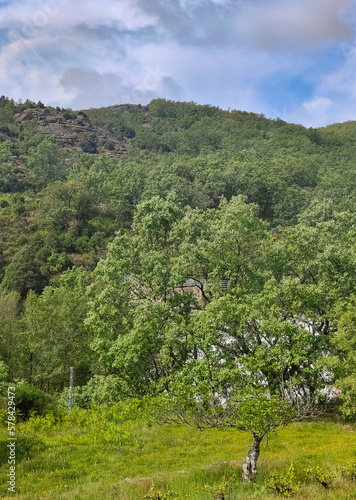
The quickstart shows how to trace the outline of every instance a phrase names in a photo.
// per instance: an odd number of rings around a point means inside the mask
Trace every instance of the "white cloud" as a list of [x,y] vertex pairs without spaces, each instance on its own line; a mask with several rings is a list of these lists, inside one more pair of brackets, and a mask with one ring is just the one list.
[[113,2],[112,0],[100,0],[100,2],[93,0],[48,0],[40,1],[30,0],[21,3],[20,5],[11,4],[1,8],[0,13],[0,26],[7,27],[14,23],[21,27],[26,26],[32,27],[33,31],[40,35],[42,30],[54,27],[61,30],[65,30],[82,23],[86,23],[96,25],[104,24],[109,26],[113,23],[118,22],[124,24],[127,29],[135,30],[153,23],[155,19],[148,14],[143,12],[137,5],[135,0],[121,0]]
[[331,123],[330,120],[330,115],[333,109],[333,103],[330,98],[322,97],[315,97],[314,99],[308,102],[304,102],[299,110],[295,113],[296,117],[300,116],[300,120],[307,126],[316,127]]
[[305,47],[317,46],[326,42],[347,40],[352,34],[352,30],[345,18],[345,13],[353,13],[353,0],[311,0],[288,1],[276,0],[267,3],[261,1],[248,4],[244,2],[236,23],[237,31],[245,40],[267,49],[284,49],[292,45],[298,44]]

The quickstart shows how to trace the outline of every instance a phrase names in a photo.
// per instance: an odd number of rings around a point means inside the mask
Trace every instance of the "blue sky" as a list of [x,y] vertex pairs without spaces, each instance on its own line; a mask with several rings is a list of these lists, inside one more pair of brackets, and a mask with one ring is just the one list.
[[157,97],[215,105],[225,109],[238,109],[262,113],[269,117],[279,117],[287,121],[315,127],[348,120],[356,120],[356,6],[354,0],[72,0],[0,0],[0,93],[17,99],[41,100],[46,104],[82,109],[130,102],[145,104]]

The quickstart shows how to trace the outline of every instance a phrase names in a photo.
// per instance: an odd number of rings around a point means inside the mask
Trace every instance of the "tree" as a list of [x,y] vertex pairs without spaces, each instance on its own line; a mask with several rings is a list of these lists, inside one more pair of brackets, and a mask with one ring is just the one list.
[[282,231],[279,238],[271,236],[264,221],[258,219],[256,206],[246,204],[243,197],[234,197],[228,202],[223,198],[218,209],[182,211],[170,201],[156,197],[139,205],[132,228],[135,232],[119,235],[110,247],[107,258],[98,265],[96,282],[90,296],[90,324],[95,336],[95,347],[108,371],[114,369],[128,383],[132,396],[165,389],[170,376],[180,370],[189,359],[203,358],[211,365],[221,364],[231,374],[236,366],[255,383],[268,388],[271,394],[287,397],[298,405],[307,399],[317,404],[322,390],[329,384],[333,374],[326,367],[324,358],[336,349],[331,342],[339,315],[346,307],[354,288],[356,255],[353,243],[355,236],[353,217],[348,213],[335,214],[333,210],[326,216],[322,204],[307,211],[297,226]]
[[45,186],[50,183],[55,181],[64,179],[65,173],[65,165],[63,159],[63,152],[56,142],[53,136],[48,135],[35,147],[31,147],[28,154],[27,161],[28,166],[32,169],[41,185]]
[[[191,246],[195,251],[195,257],[191,260],[192,253],[184,240],[180,251],[182,263],[189,271],[205,269],[210,281],[204,286],[204,293],[208,300],[207,306],[196,315],[195,339],[198,347],[208,357],[232,366],[236,363],[258,383],[268,387],[271,393],[284,395],[286,386],[293,387],[296,396],[303,399],[313,395],[318,402],[320,392],[332,381],[332,372],[326,368],[325,357],[336,351],[331,341],[337,327],[337,320],[347,306],[353,293],[356,280],[355,269],[356,256],[354,243],[355,237],[355,222],[352,213],[337,213],[328,204],[320,203],[304,213],[298,225],[284,230],[276,237],[261,241],[260,254],[256,243],[252,246],[256,254],[248,253],[250,239],[246,238],[246,259],[242,258],[242,251],[233,253],[234,234],[232,225],[228,226],[220,220],[220,226],[216,228],[211,242],[207,241],[207,237],[199,234],[199,248],[192,239]],[[227,289],[219,292],[216,280],[214,294],[209,293],[214,281],[214,266],[218,271],[215,276],[221,276],[225,268],[229,281]],[[224,244],[225,253],[218,250],[219,233],[225,236],[219,241]],[[236,218],[247,228],[248,219]],[[236,228],[236,235],[244,233]],[[239,242],[245,241],[240,237]]]
[[16,334],[16,329],[19,318],[20,306],[19,308],[20,297],[18,293],[14,292],[8,293],[0,293],[0,364],[5,363],[10,376],[12,379],[18,376],[18,371],[20,363],[22,347],[23,347]]
[[73,179],[63,182],[58,181],[53,183],[42,191],[41,196],[40,219],[40,227],[49,231],[55,231],[59,233],[62,231],[66,231],[76,236],[89,235],[92,230],[89,221],[99,215],[106,215],[101,206],[102,201],[102,194],[99,186],[91,185],[90,179]]
[[14,146],[10,141],[6,141],[0,144],[0,191],[6,192],[13,191],[17,184],[16,181],[17,180],[14,171],[14,159],[13,152]]
[[[180,369],[188,359],[204,355],[208,360],[225,360],[231,371],[244,354],[242,340],[244,324],[240,318],[234,342],[229,341],[236,331],[235,309],[246,316],[246,307],[264,280],[262,260],[264,244],[268,241],[265,223],[256,218],[255,206],[246,205],[241,197],[232,199],[229,204],[223,199],[219,210],[186,210],[184,215],[172,196],[166,200],[156,197],[138,206],[132,227],[135,233],[118,235],[109,247],[107,258],[99,263],[96,273],[96,280],[90,292],[90,314],[87,321],[95,336],[94,347],[106,369],[121,375],[128,385],[131,396],[164,389],[170,375]],[[229,284],[227,290],[221,287],[222,280]],[[194,286],[187,284],[188,279],[193,280]]]
[[211,428],[235,428],[252,435],[252,444],[243,462],[242,471],[243,482],[255,481],[257,472],[257,462],[260,452],[260,445],[264,437],[274,431],[277,427],[286,425],[293,419],[293,409],[288,403],[284,402],[277,396],[269,394],[268,391],[256,388],[230,389],[226,391],[217,390],[216,384],[196,380],[192,381],[189,374],[186,380],[172,383],[168,391],[153,400],[149,404],[151,414],[158,422],[165,423],[183,424],[202,431]]
[[88,280],[87,275],[83,269],[75,269],[65,272],[59,279],[56,287],[46,287],[40,296],[30,291],[24,304],[24,312],[19,325],[19,334],[22,340],[25,356],[23,369],[25,378],[42,389],[53,392],[62,390],[68,378],[70,366],[76,366],[76,379],[78,385],[85,383],[91,375],[91,355],[89,347],[90,341],[88,333],[82,325],[87,311],[85,291]]
[[333,344],[338,348],[338,353],[326,360],[327,363],[334,373],[336,387],[339,389],[342,402],[341,410],[345,418],[355,419],[356,413],[356,310],[354,298],[352,299],[346,312],[340,319],[337,332],[333,338]]
[[[190,313],[196,306],[196,300],[192,294],[183,294],[174,285],[171,260],[174,245],[170,238],[170,232],[173,225],[181,216],[181,210],[177,205],[172,194],[166,200],[156,197],[138,206],[133,226],[134,235],[119,234],[109,246],[107,256],[98,264],[95,275],[96,279],[89,292],[89,312],[87,323],[94,336],[93,348],[98,353],[103,367],[109,373],[119,375],[126,386],[126,393],[132,396],[143,395],[150,391],[155,391],[160,383],[164,383],[165,377],[183,365],[191,349],[187,347],[191,337],[190,326]],[[187,339],[182,343],[181,338]]]
[[26,246],[17,252],[16,253],[8,267],[6,268],[4,278],[1,285],[5,290],[18,292],[22,298],[25,298],[29,290],[33,290],[39,294],[47,283],[47,278],[42,272],[34,254],[29,247]]

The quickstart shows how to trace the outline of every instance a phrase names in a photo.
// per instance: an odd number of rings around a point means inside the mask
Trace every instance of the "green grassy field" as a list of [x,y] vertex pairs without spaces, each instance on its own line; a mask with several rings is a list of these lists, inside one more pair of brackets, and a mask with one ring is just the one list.
[[144,420],[128,420],[116,415],[106,416],[104,412],[87,412],[80,410],[59,423],[50,417],[17,425],[16,470],[16,494],[7,491],[6,475],[9,471],[7,444],[7,429],[1,429],[0,480],[0,496],[21,499],[117,499],[138,500],[145,497],[154,485],[155,492],[161,495],[148,497],[167,500],[176,498],[197,500],[215,498],[205,487],[220,483],[224,477],[228,479],[235,475],[225,499],[270,499],[283,497],[266,488],[264,483],[272,471],[285,469],[293,461],[297,478],[302,482],[301,490],[292,498],[303,499],[356,499],[356,481],[340,477],[334,479],[328,491],[315,481],[306,479],[303,470],[307,467],[319,465],[323,470],[337,472],[339,466],[356,461],[356,428],[352,425],[344,425],[328,422],[306,423],[295,423],[279,431],[262,444],[257,481],[254,485],[241,483],[241,463],[249,448],[250,435],[234,430],[211,430],[200,433],[185,427],[149,425]]

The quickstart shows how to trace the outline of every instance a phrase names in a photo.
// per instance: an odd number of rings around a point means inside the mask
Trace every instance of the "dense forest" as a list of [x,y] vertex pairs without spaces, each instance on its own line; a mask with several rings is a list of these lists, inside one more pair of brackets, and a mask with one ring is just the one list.
[[[260,437],[297,416],[309,417],[323,410],[353,420],[356,415],[356,167],[356,121],[314,129],[247,112],[157,99],[146,105],[124,105],[78,111],[0,97],[0,386],[5,390],[10,382],[17,385],[21,418],[28,418],[30,412],[67,404],[70,366],[75,368],[75,405],[88,410],[93,404],[107,406],[121,401],[155,399],[153,413],[166,422],[180,420],[198,428],[230,425],[249,432],[253,426],[246,424],[246,408],[236,418],[236,411],[252,397],[254,408],[269,421],[253,432]],[[251,468],[246,477],[252,479],[256,472]]]

